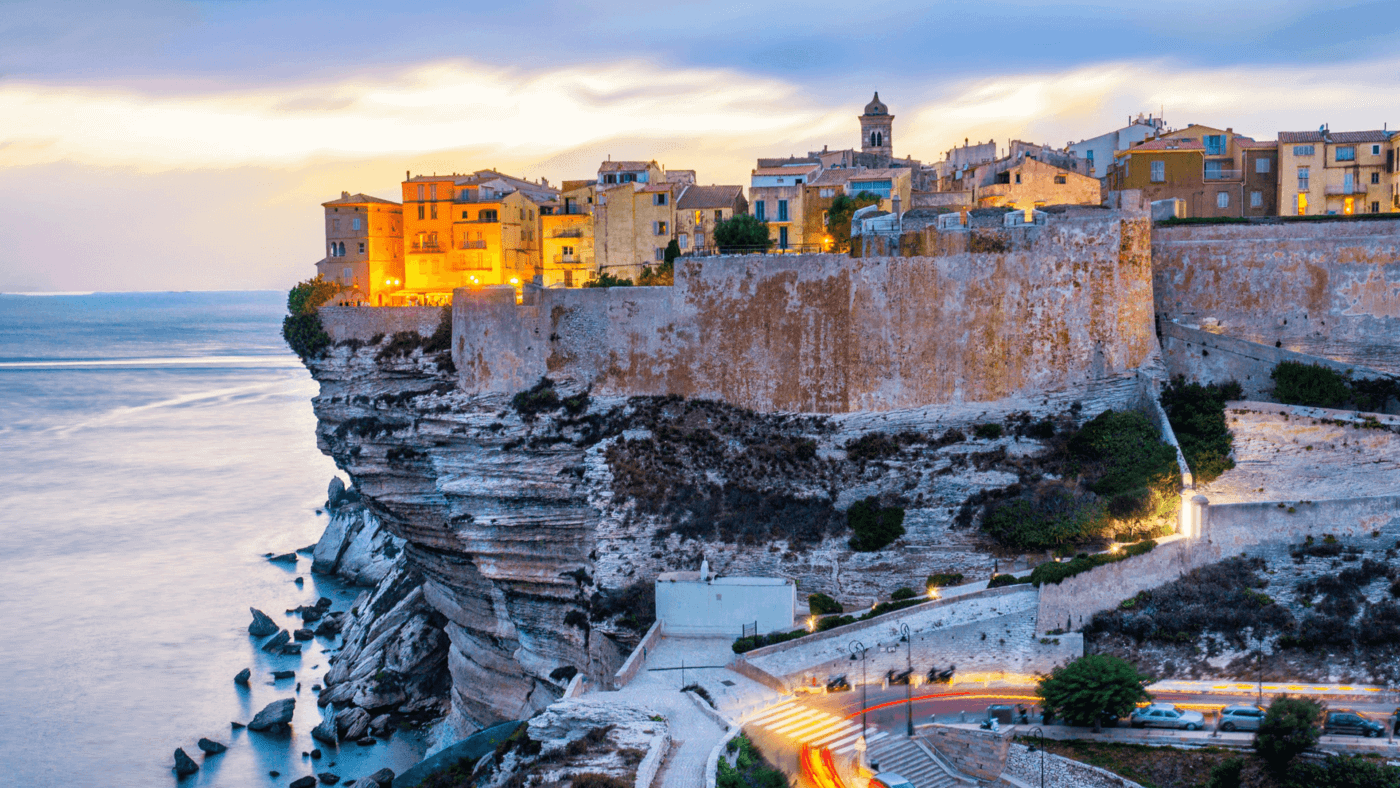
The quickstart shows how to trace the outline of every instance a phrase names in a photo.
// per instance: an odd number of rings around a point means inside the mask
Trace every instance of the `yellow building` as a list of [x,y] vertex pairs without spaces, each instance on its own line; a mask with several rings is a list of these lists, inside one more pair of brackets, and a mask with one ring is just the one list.
[[1359,213],[1389,213],[1397,211],[1396,132],[1383,131],[1333,132],[1324,128],[1318,131],[1300,132],[1280,132],[1278,144],[1279,172],[1279,215],[1351,215]]
[[1257,157],[1248,162],[1256,168],[1254,174],[1246,175],[1246,153],[1259,144],[1251,138],[1234,133],[1232,129],[1220,129],[1194,124],[1184,129],[1164,134],[1118,152],[1107,179],[1109,190],[1139,189],[1148,200],[1180,199],[1185,205],[1185,216],[1193,218],[1240,217],[1259,212],[1253,204],[1251,180],[1259,175]]
[[822,172],[820,161],[809,159],[797,159],[778,165],[768,161],[760,161],[760,166],[752,170],[749,192],[749,210],[755,218],[768,223],[771,248],[780,251],[820,251],[821,238],[809,238],[806,232],[806,186]]
[[318,274],[346,288],[338,300],[343,303],[383,306],[396,303],[402,298],[396,294],[403,287],[404,263],[402,208],[398,203],[362,194],[342,192],[340,198],[322,204],[325,212],[326,256],[316,264]]
[[658,266],[663,260],[666,247],[677,234],[676,200],[694,180],[694,172],[687,170],[666,172],[656,162],[608,161],[600,165],[593,210],[595,259],[600,272],[636,281],[645,266]]
[[541,284],[547,287],[580,287],[596,278],[597,268],[594,246],[594,219],[592,209],[596,188],[594,181],[565,181],[558,202],[540,206],[543,274]]
[[975,197],[978,207],[1036,208],[1048,205],[1099,205],[1102,201],[1100,179],[1067,170],[1032,158],[1023,158],[993,175],[991,184],[976,186]]
[[680,252],[685,253],[711,248],[714,244],[714,231],[717,223],[748,213],[748,204],[741,185],[687,185],[677,200],[677,239]]
[[468,175],[424,176],[410,177],[403,182],[405,263],[404,296],[408,303],[436,304],[450,302],[453,288],[505,284],[523,285],[544,274],[541,257],[540,204],[556,200],[558,192],[546,184],[537,184],[486,170]]

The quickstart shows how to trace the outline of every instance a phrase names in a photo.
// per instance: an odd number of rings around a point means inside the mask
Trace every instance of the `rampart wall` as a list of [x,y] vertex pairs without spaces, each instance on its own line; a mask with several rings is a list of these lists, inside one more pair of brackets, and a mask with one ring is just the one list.
[[721,400],[754,410],[819,412],[882,411],[936,404],[989,401],[1091,387],[1151,362],[1156,346],[1151,310],[1150,228],[1146,219],[1105,211],[1101,217],[1063,221],[1039,228],[1035,239],[1019,248],[928,257],[855,259],[833,255],[782,255],[678,259],[674,287],[530,290],[519,307],[510,288],[459,289],[454,296],[454,358],[463,388],[473,392],[515,392],[530,387],[542,376],[572,380],[602,395],[668,394]]
[[324,328],[333,341],[357,340],[368,342],[377,335],[389,336],[404,331],[415,331],[424,336],[431,336],[435,331],[443,315],[442,307],[370,307],[324,306],[319,311]]
[[1386,372],[1400,372],[1400,220],[1289,222],[1285,223],[1164,226],[1154,227],[1152,245],[1156,310],[1165,320],[1175,318],[1193,325],[1215,320],[1226,335],[1258,343],[1364,365]]

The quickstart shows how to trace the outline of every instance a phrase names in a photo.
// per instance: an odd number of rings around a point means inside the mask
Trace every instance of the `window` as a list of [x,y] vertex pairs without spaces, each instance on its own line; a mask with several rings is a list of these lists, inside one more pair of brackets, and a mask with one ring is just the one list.
[[1349,194],[1355,192],[1355,180],[1354,173],[1350,172],[1343,173],[1343,189],[1344,193]]
[[1381,154],[1381,146],[1377,144],[1372,146],[1371,154],[1377,156]]
[[659,262],[664,262],[665,249],[659,247],[654,249],[655,260]]
[[1263,195],[1262,191],[1256,191],[1251,191],[1250,198],[1250,208],[1261,208],[1263,205]]
[[365,254],[366,250],[366,246],[365,242],[358,242],[358,254]]
[[1355,205],[1355,197],[1345,197],[1343,207],[1343,215],[1351,215],[1354,213]]
[[1380,204],[1377,200],[1370,203],[1370,213],[1380,213]]
[[1220,180],[1224,178],[1224,162],[1220,160],[1206,160],[1204,163],[1204,178],[1207,180]]
[[682,249],[689,249],[689,235],[685,233],[681,233],[678,237],[678,246]]
[[1150,163],[1151,168],[1150,177],[1151,182],[1158,183],[1165,182],[1165,161],[1157,160]]
[[788,200],[778,200],[778,221],[789,221],[788,208]]
[[604,183],[609,184],[613,184],[617,183],[616,174],[607,174],[604,178]]
[[346,253],[345,250],[345,246],[343,242],[338,243],[338,256],[344,257]]
[[1335,161],[1355,161],[1356,157],[1356,150],[1355,146],[1339,146],[1335,148]]
[[1299,216],[1307,215],[1308,201],[1307,194],[1304,192],[1300,192],[1297,196],[1296,211]]
[[1065,175],[1056,175],[1054,178],[1054,183],[1058,185],[1064,185],[1067,183],[1067,179]]
[[571,257],[574,253],[574,248],[570,246],[562,246],[561,251],[562,255],[566,257]]
[[420,203],[417,207],[417,217],[420,221],[425,219],[425,206]]
[[635,182],[637,179],[636,173],[624,173],[621,177],[620,182],[625,183]]
[[461,220],[469,220],[469,211],[463,210],[461,213]]
[[703,212],[700,210],[694,210],[694,224],[698,227],[703,224]]
[[1266,174],[1270,172],[1271,168],[1271,161],[1267,158],[1260,158],[1255,161],[1256,167],[1256,173],[1261,174]]
[[653,223],[654,235],[664,235],[668,234],[668,223],[664,221],[657,221]]
[[349,284],[353,278],[353,268],[347,267],[342,269],[342,280],[344,284]]
[[362,217],[352,217],[351,228],[353,230],[362,230]]
[[1372,172],[1371,175],[1371,184],[1380,184],[1380,172]]
[[1310,167],[1298,167],[1298,191],[1305,191],[1309,190],[1310,176]]
[[784,226],[779,227],[779,247],[783,249],[788,248],[788,227]]
[[829,211],[822,211],[822,226],[829,226]]
[[478,221],[483,222],[498,222],[498,214],[496,209],[488,209],[479,211],[478,216]]
[[1229,193],[1224,191],[1217,192],[1217,208],[1229,208]]
[[1022,177],[1021,173],[1015,173],[1015,184],[1022,184]]
[[417,187],[417,200],[422,202],[425,198],[425,186],[420,183]]
[[723,214],[722,210],[714,210],[714,218],[715,222],[723,221]]
[[1293,147],[1293,156],[1311,156],[1315,154],[1315,149],[1313,145],[1299,145]]
[[830,188],[823,188],[819,190],[819,196],[822,198],[830,198],[834,197],[834,189]]
[[668,195],[665,193],[658,193],[653,195],[652,202],[654,206],[663,206],[667,205],[667,201]]
[[430,184],[430,200],[437,200],[437,184]]
[[755,202],[755,217],[761,221],[766,221],[766,206],[764,200],[759,200]]
[[1224,155],[1225,151],[1225,135],[1206,135],[1202,138],[1205,149],[1207,155]]
[[431,219],[438,219],[438,205],[435,203],[430,203],[430,211]]

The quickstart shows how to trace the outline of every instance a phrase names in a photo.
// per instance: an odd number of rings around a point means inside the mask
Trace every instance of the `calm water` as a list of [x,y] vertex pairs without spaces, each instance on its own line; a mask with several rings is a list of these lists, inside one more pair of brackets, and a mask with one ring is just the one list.
[[[320,720],[311,687],[328,668],[322,640],[307,645],[301,658],[264,656],[246,633],[250,604],[291,625],[283,611],[326,594],[343,610],[359,590],[335,587],[311,576],[307,557],[295,569],[265,562],[263,553],[291,551],[315,542],[325,524],[317,511],[335,467],[316,448],[310,402],[317,386],[279,338],[283,293],[106,294],[40,297],[0,295],[0,673],[0,784],[20,786],[96,785],[139,788],[174,785],[172,751],[183,746],[203,769],[179,785],[282,786],[312,771],[310,729]],[[385,764],[399,772],[421,757],[420,739],[398,734],[389,743],[328,753],[314,769],[358,778]],[[230,721],[246,722],[267,702],[294,695],[299,700],[290,740],[231,730]],[[229,752],[205,759],[194,744],[203,735],[229,745]],[[236,688],[231,678],[245,666],[254,670],[251,689]],[[271,682],[272,669],[296,669],[296,681]]]

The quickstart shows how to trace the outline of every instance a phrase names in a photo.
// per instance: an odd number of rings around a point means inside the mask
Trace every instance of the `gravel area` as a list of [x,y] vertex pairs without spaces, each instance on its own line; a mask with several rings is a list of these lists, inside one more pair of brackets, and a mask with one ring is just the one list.
[[[1046,753],[1044,759],[1044,788],[1143,788],[1139,784],[1100,769],[1055,755]],[[1012,776],[1030,785],[1039,786],[1041,773],[1041,752],[1032,752],[1025,745],[1013,744],[1009,752],[1006,769]]]

